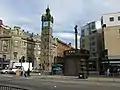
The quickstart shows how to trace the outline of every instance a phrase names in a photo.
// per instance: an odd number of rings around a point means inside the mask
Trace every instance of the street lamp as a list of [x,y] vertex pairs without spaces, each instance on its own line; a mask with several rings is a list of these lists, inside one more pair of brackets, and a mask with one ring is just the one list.
[[75,48],[77,51],[77,33],[78,35],[77,28],[78,26],[76,24],[74,28],[75,30]]
[[22,68],[22,63],[25,62],[25,56],[22,56],[20,60],[19,58],[19,62],[21,62],[21,66]]

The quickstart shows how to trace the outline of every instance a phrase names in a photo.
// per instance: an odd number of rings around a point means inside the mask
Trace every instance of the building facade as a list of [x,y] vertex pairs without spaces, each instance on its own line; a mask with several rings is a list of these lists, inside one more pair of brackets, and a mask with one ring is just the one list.
[[98,71],[100,66],[100,62],[102,55],[101,57],[102,49],[101,50],[102,46],[101,41],[102,43],[101,38],[102,38],[101,35],[102,31],[101,29],[101,25],[100,21],[95,21],[93,22],[87,23],[85,26],[81,27],[81,33],[80,44],[80,48],[82,48],[90,51],[89,66],[89,71]]
[[57,46],[57,38],[53,38],[52,45],[52,56],[53,54],[52,60],[52,64],[54,64],[55,63],[57,58],[56,59],[57,55],[57,51],[58,53]]
[[35,68],[40,68],[39,65],[40,67],[41,57],[40,59],[41,49],[41,37],[38,33],[37,35],[34,35],[33,38],[35,44],[34,47],[34,58],[35,56],[34,60],[34,64]]
[[64,42],[57,38],[57,52],[56,63],[58,63],[63,64],[64,62],[64,51],[74,49],[71,45],[71,43],[68,44]]
[[57,38],[57,56],[62,57],[64,56],[63,52],[67,50],[73,49],[73,46],[72,48],[71,43],[68,44],[64,42]]
[[105,70],[109,68],[111,66],[118,66],[119,68],[120,64],[120,47],[119,49],[120,43],[120,12],[116,13],[110,13],[102,15],[101,20],[102,29],[103,35],[103,48],[104,52],[103,65],[104,65],[103,67]]
[[[41,57],[33,53],[38,53],[38,49],[36,50],[35,48],[37,43],[37,45],[40,45],[41,44],[40,37],[40,35],[34,35],[33,33],[29,33],[27,30],[27,32],[21,29],[20,27],[14,26],[14,28],[8,27],[10,26],[6,26],[2,23],[2,19],[1,21],[0,28],[0,58],[1,58],[5,60],[10,60],[10,62],[17,62],[21,61],[26,62],[31,62],[33,63],[33,67],[36,67],[37,63],[36,65],[37,61],[39,61],[39,58],[36,58],[35,60],[36,55],[37,57]],[[39,38],[38,41],[35,37]],[[23,59],[24,56],[24,61]]]
[[[42,52],[41,50],[43,50],[44,54],[46,50],[42,49],[41,48],[41,36],[38,34],[29,33],[29,32],[24,30],[17,26],[14,26],[14,28],[12,28],[3,24],[1,19],[0,30],[0,66],[3,66],[1,62],[3,62],[3,58],[4,60],[4,65],[5,63],[4,67],[10,63],[17,62],[32,62],[33,68],[41,68],[42,62],[41,53],[42,55],[41,51]],[[63,62],[63,53],[65,50],[69,50],[74,47],[71,46],[71,45],[64,42],[57,38],[54,38],[52,35],[51,39],[52,37],[51,44],[52,44],[51,49],[49,52],[51,51],[51,62],[49,63],[53,64],[56,63]]]

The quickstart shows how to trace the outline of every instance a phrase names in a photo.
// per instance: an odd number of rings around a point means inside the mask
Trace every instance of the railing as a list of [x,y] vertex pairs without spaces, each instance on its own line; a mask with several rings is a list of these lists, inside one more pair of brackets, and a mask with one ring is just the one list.
[[4,85],[0,85],[0,90],[27,90],[29,89],[25,89],[16,87]]

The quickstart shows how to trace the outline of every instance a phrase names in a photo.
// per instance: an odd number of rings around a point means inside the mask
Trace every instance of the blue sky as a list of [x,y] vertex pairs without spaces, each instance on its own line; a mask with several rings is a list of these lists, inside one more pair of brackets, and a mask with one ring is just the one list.
[[[68,43],[71,42],[74,47],[74,29],[73,29],[76,24],[79,25],[79,32],[80,30],[80,26],[81,26],[86,23],[91,21],[100,20],[101,15],[105,13],[118,12],[120,11],[120,4],[119,6],[120,1],[118,0],[0,0],[0,19],[2,19],[4,23],[5,24],[12,27],[16,25],[21,27],[27,31],[28,31],[36,33],[40,33],[41,27],[41,15],[44,13],[47,6],[48,5],[50,6],[51,12],[54,18],[54,24],[53,31],[54,31],[53,35]],[[78,35],[79,37],[81,36],[79,35]]]

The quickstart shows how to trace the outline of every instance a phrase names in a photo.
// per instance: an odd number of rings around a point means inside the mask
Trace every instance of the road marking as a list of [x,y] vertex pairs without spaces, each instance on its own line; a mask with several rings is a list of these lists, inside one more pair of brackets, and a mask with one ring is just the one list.
[[13,76],[6,76],[9,77],[15,77]]
[[9,75],[0,75],[3,77],[13,77],[15,76]]

